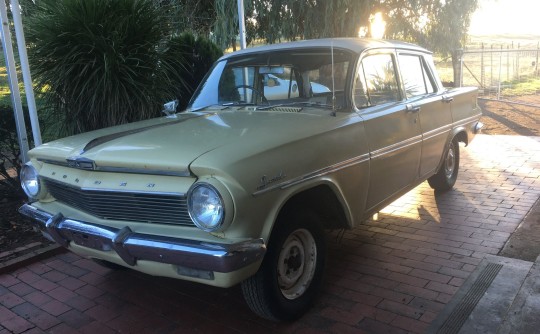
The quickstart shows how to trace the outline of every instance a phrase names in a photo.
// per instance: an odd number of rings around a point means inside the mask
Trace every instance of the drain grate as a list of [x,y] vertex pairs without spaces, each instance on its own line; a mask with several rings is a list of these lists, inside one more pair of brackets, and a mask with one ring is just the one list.
[[469,290],[437,332],[443,334],[451,334],[458,333],[461,328],[473,310],[485,293],[503,266],[502,264],[488,263],[486,267],[482,271],[475,282],[472,285]]

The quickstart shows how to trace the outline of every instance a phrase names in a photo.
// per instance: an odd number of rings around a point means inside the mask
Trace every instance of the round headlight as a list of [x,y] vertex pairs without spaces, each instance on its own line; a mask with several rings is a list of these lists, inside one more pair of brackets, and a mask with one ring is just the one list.
[[216,188],[209,184],[203,183],[199,183],[191,189],[188,195],[188,210],[189,214],[196,226],[205,231],[209,232],[214,231],[222,225],[225,216],[223,200]]
[[22,167],[20,175],[21,185],[23,189],[28,197],[33,198],[37,197],[40,191],[41,187],[37,171],[32,165],[28,163]]

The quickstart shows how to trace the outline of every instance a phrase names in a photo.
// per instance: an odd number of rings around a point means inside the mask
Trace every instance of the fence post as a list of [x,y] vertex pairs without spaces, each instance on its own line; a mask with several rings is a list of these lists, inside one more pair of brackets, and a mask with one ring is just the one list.
[[535,75],[538,76],[538,52],[540,49],[540,42],[537,42],[536,45],[536,63],[533,65],[535,65],[534,72]]
[[510,81],[510,75],[509,77],[510,69],[510,54],[509,49],[510,51],[510,47],[511,46],[507,45],[507,70],[506,81]]
[[499,61],[499,65],[498,82],[497,99],[498,100],[500,100],[501,88],[501,81],[502,63],[502,53],[503,47],[501,44],[501,49]]
[[452,57],[453,71],[454,77],[453,79],[454,83],[454,87],[461,87],[463,83],[463,74],[462,76],[463,68],[463,49],[457,49],[452,52]]
[[[491,90],[493,86],[493,44],[491,45],[490,60],[490,77],[489,90],[492,91]],[[491,92],[489,93],[491,94]]]
[[518,83],[520,79],[520,53],[519,51],[520,47],[520,43],[518,43],[516,58],[517,77],[517,79]]
[[484,88],[485,88],[485,77],[484,60],[484,44],[482,41],[481,48],[481,87]]

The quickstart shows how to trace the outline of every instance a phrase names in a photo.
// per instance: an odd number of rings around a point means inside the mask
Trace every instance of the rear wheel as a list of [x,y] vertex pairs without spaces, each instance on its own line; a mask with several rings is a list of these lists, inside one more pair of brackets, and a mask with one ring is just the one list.
[[314,219],[309,219],[310,215],[296,215],[278,223],[272,235],[267,253],[259,270],[255,275],[242,282],[242,289],[245,300],[253,312],[264,318],[276,321],[286,321],[293,320],[301,316],[311,307],[322,279],[325,261],[325,252],[324,233]]
[[458,174],[460,157],[459,150],[459,143],[455,137],[449,144],[445,153],[444,159],[443,163],[436,174],[429,178],[428,181],[429,185],[434,189],[438,191],[446,191],[452,189],[457,179]]

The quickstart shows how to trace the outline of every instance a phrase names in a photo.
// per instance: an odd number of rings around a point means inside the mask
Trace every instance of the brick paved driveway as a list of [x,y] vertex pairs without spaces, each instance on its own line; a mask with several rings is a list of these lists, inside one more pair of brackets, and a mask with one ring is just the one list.
[[251,313],[243,301],[239,287],[220,289],[170,279],[156,278],[129,270],[111,271],[68,252],[37,262],[8,274],[0,275],[0,333],[69,333],[76,332],[104,334],[118,332],[178,333],[193,332],[246,333],[285,332],[292,333],[335,332],[344,333],[423,332],[486,254],[497,254],[540,195],[540,137],[491,136],[481,135],[466,149],[462,149],[460,174],[454,191],[436,196],[426,182],[381,211],[377,218],[341,236],[337,233],[328,233],[329,253],[328,266],[321,296],[310,312],[296,323],[276,324],[259,319]]

